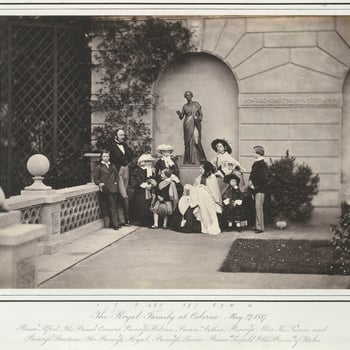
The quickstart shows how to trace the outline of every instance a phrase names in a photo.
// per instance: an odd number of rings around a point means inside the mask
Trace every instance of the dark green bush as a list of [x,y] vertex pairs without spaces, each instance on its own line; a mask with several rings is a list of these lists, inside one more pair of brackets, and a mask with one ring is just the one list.
[[313,208],[312,202],[313,196],[318,193],[319,176],[312,173],[312,169],[307,164],[296,164],[295,157],[290,157],[288,150],[285,156],[278,160],[272,161],[269,170],[270,214],[274,219],[289,219],[293,221],[297,221],[304,222],[310,219]]
[[338,225],[331,225],[331,231],[333,234],[332,243],[335,248],[337,255],[340,259],[350,259],[350,206],[344,203],[342,205],[342,213],[339,219]]

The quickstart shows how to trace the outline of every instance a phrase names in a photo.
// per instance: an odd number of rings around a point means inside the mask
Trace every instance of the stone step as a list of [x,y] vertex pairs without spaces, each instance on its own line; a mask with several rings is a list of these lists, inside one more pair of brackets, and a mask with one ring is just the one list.
[[8,212],[0,213],[0,229],[16,224],[19,224],[20,222],[20,211],[12,211]]
[[8,226],[4,228],[0,229],[0,246],[17,246],[40,238],[45,235],[47,230],[45,225],[37,224],[16,224],[14,225]]

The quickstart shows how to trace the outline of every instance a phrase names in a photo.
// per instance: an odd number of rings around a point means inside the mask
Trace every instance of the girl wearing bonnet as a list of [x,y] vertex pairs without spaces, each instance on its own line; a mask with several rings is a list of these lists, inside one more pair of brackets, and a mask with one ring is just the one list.
[[155,170],[157,178],[159,178],[162,170],[166,169],[170,169],[174,175],[179,176],[179,169],[176,163],[172,158],[172,154],[174,150],[172,146],[170,145],[165,144],[161,144],[157,147],[157,151],[160,155],[160,157],[155,164]]
[[172,156],[174,149],[171,145],[165,144],[161,144],[157,147],[157,151],[160,155],[160,157],[155,164],[155,168],[156,178],[158,183],[163,180],[161,178],[161,173],[164,169],[168,169],[172,171],[171,179],[176,185],[177,190],[180,198],[183,192],[183,187],[179,178],[179,170],[178,166],[176,162]]
[[155,172],[152,163],[154,159],[150,154],[142,154],[139,158],[137,163],[138,165],[134,172],[132,179],[134,191],[133,200],[133,205],[135,209],[135,214],[136,218],[142,226],[148,226],[152,219],[152,215],[150,210],[152,199],[152,193],[157,184],[155,177]]

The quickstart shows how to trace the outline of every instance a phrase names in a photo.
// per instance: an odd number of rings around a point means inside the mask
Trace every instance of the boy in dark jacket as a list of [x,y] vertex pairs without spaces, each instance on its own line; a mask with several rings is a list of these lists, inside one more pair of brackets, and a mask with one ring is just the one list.
[[264,230],[264,215],[263,208],[265,195],[267,188],[268,167],[264,159],[264,155],[265,151],[262,146],[254,146],[254,155],[255,159],[252,167],[249,179],[248,186],[253,190],[255,197],[255,210],[256,214],[255,229],[255,233],[262,233]]
[[114,165],[110,163],[109,158],[109,152],[103,151],[101,154],[101,162],[96,166],[94,174],[94,181],[99,187],[100,199],[101,211],[104,218],[104,224],[106,228],[110,225],[116,230],[120,228],[117,215],[117,197],[119,177],[118,170]]

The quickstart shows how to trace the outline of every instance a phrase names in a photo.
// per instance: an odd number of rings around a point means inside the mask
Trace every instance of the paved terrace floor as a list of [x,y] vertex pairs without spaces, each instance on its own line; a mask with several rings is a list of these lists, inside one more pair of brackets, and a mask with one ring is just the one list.
[[314,227],[310,226],[296,227],[291,227],[285,230],[268,229],[262,234],[257,235],[250,231],[240,233],[226,232],[216,236],[200,234],[188,234],[175,232],[170,230],[142,228],[130,226],[117,231],[105,229],[92,233],[83,238],[73,242],[54,255],[41,257],[39,263],[39,288],[70,288],[153,289],[309,289],[344,289],[350,287],[350,276],[255,273],[224,273],[218,271],[228,252],[235,238],[285,239],[327,239],[331,237],[328,227]]

